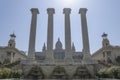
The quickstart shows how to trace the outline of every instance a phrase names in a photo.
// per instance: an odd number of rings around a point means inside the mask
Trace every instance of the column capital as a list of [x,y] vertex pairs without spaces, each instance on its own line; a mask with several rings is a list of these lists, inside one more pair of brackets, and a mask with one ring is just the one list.
[[39,12],[38,8],[31,8],[31,13],[34,14],[39,14]]
[[88,9],[86,8],[80,8],[79,10],[79,14],[84,13],[82,14],[86,14],[86,13]]
[[55,13],[55,9],[53,8],[48,8],[47,11],[48,14],[54,14]]
[[71,12],[71,8],[64,8],[63,11],[64,14],[70,14]]

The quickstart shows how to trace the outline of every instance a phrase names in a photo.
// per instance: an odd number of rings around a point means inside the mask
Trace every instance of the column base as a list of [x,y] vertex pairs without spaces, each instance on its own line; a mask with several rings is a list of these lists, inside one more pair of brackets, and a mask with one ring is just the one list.
[[46,57],[45,62],[49,64],[55,63],[54,62],[54,60],[53,51],[46,51]]
[[83,57],[82,63],[85,64],[96,64],[98,63],[94,61],[91,56],[90,53],[83,53],[84,56]]
[[66,64],[73,64],[74,61],[73,60],[71,51],[65,51],[65,59],[64,59]]

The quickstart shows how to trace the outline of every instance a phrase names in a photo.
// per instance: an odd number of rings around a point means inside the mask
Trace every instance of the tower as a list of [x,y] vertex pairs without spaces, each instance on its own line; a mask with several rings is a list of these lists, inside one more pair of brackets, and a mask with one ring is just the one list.
[[46,51],[46,47],[45,42],[42,49],[42,51]]
[[76,50],[73,42],[72,47],[72,51],[75,52]]
[[106,47],[110,45],[110,43],[107,37],[108,35],[105,33],[103,33],[102,38],[103,38],[102,43],[102,47]]
[[10,35],[10,39],[8,43],[8,47],[15,48],[16,43],[15,42],[16,35],[14,33]]

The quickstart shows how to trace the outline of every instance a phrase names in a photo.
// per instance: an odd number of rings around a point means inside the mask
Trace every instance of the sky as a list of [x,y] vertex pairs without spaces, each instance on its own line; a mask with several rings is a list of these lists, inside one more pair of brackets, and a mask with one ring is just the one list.
[[71,32],[72,42],[74,42],[75,46],[77,51],[82,51],[82,42],[81,23],[80,14],[78,14],[80,8],[87,8],[88,10],[86,15],[87,17],[87,21],[89,36],[90,50],[92,55],[95,51],[96,51],[102,47],[102,38],[101,36],[103,33],[104,32],[108,34],[108,39],[110,40],[110,44],[115,46],[118,45],[119,47],[120,43],[120,0],[0,0],[0,46],[7,46],[8,42],[10,38],[9,34],[15,33],[17,37],[16,38],[16,48],[17,48],[26,52],[28,52],[29,35],[30,31],[31,18],[31,14],[30,9],[33,8],[38,8],[40,13],[38,16],[37,24],[36,43],[36,51],[41,51],[44,43],[45,42],[46,44],[47,40],[47,22],[48,17],[46,9],[49,8],[55,8],[54,21],[54,49],[55,47],[55,43],[57,42],[58,38],[59,37],[63,45],[63,49],[64,47],[64,19],[63,8],[71,8],[72,10],[70,15],[71,21]]

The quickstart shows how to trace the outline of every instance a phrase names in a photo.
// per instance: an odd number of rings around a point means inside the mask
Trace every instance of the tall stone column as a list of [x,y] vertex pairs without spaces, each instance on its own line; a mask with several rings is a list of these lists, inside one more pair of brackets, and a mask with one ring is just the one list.
[[87,22],[86,15],[87,9],[85,8],[80,8],[79,12],[81,15],[81,21],[82,29],[82,33],[83,47],[83,52],[84,58],[82,59],[89,61],[90,57],[91,58],[89,46],[89,39],[88,35]]
[[[82,32],[83,46],[83,61],[82,62],[84,65],[85,63],[88,70],[93,78],[95,77],[94,68],[93,64],[95,64],[95,61],[93,61],[90,54],[89,43],[88,31],[87,26],[87,22],[86,15],[87,9],[85,8],[80,8],[79,13],[81,14],[81,18]],[[92,65],[91,66],[91,64],[92,64]]]
[[54,61],[53,54],[53,15],[55,12],[54,8],[49,8],[47,9],[48,17],[48,24],[47,37],[47,45],[46,58],[46,63],[51,63],[51,65]]
[[47,9],[48,17],[48,25],[47,38],[47,49],[48,51],[53,50],[53,15],[55,12],[54,8],[49,8]]
[[31,24],[30,32],[29,43],[28,55],[28,59],[33,60],[35,59],[35,47],[36,33],[37,19],[37,14],[39,14],[39,10],[36,8],[32,8],[31,11],[32,15]]
[[63,12],[65,15],[65,47],[66,51],[71,51],[71,35],[70,22],[70,17],[71,9],[69,8],[65,8],[64,7]]
[[65,63],[68,64],[72,64],[73,62],[72,56],[71,43],[71,35],[70,22],[70,17],[71,9],[69,8],[65,8],[64,7],[63,12],[65,15]]

